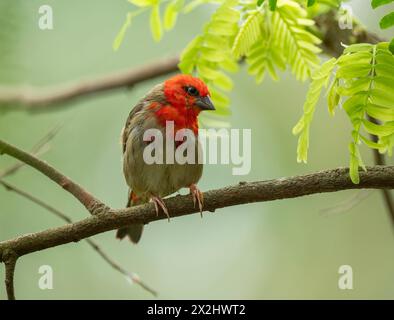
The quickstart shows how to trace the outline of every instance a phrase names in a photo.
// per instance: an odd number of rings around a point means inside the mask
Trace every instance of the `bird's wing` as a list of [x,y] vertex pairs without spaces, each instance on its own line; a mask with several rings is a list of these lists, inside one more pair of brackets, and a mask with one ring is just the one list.
[[149,107],[152,103],[159,104],[165,104],[166,100],[164,96],[163,89],[163,84],[159,84],[152,88],[152,90],[148,92],[146,96],[138,102],[138,103],[130,112],[124,127],[121,134],[121,141],[123,153],[126,151],[126,147],[128,138],[130,134],[132,127],[133,118],[140,112]]
[[131,124],[132,120],[136,113],[142,110],[144,106],[144,102],[142,101],[140,101],[130,112],[124,127],[122,131],[121,138],[123,154],[125,152],[126,148],[127,140],[129,136],[131,128]]

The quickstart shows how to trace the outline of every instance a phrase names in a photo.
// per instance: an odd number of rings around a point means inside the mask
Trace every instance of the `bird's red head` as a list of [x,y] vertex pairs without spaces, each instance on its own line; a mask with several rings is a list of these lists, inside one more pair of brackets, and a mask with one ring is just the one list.
[[181,74],[173,77],[164,82],[164,94],[168,102],[173,106],[178,109],[192,109],[198,113],[203,110],[215,110],[209,96],[209,91],[207,86],[201,79],[194,77],[190,75]]
[[202,110],[215,110],[209,96],[209,91],[207,86],[201,79],[186,75],[181,74],[173,77],[164,82],[164,95],[167,103],[159,108],[155,113],[158,120],[162,126],[166,125],[167,121],[173,121],[175,125],[176,130],[187,128],[192,129],[195,134],[197,134],[198,128],[198,122],[197,117]]

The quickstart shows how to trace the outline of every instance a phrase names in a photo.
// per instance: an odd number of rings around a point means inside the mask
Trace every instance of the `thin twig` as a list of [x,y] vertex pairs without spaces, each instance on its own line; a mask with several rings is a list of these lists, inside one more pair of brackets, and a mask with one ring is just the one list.
[[0,185],[1,185],[8,191],[10,191],[14,192],[38,205],[54,214],[55,215],[68,223],[72,223],[72,222],[71,218],[70,218],[59,210],[48,204],[40,199],[25,191],[1,179],[0,180]]
[[[54,127],[46,134],[32,147],[31,152],[33,155],[37,157],[45,153],[49,150],[50,146],[50,143],[60,130],[62,126],[58,125]],[[0,172],[0,179],[15,173],[22,167],[27,164],[23,162],[19,162],[7,168]]]
[[[139,285],[144,289],[151,293],[152,295],[156,296],[157,292],[144,283],[135,273],[129,272],[121,267],[121,266],[109,257],[99,246],[96,242],[91,239],[87,238],[86,241],[106,262],[116,270],[126,277],[129,281],[133,282]],[[56,216],[69,223],[73,223],[72,219],[64,213],[38,198],[27,192],[5,181],[0,179],[0,184],[4,186],[6,190],[14,192],[19,195],[31,201],[41,207],[52,213]]]
[[45,162],[39,159],[33,155],[18,148],[5,142],[5,141],[0,140],[0,155],[7,154],[17,159],[34,168],[45,175],[64,189],[70,193],[76,198],[78,199],[80,203],[84,205],[87,210],[92,214],[105,209],[105,205],[84,189],[76,183]]
[[354,194],[353,194],[348,198],[339,203],[338,203],[333,206],[328,207],[321,210],[320,209],[320,214],[323,216],[330,216],[334,214],[336,214],[343,213],[349,211],[358,205],[368,197],[372,194],[373,194],[374,190],[359,190]]
[[142,281],[137,274],[128,271],[124,269],[118,264],[111,259],[94,241],[88,238],[89,239],[85,239],[94,250],[109,264],[115,269],[125,276],[127,280],[137,284],[141,286],[144,289],[152,294],[152,295],[157,296],[157,292],[155,290],[151,288]]

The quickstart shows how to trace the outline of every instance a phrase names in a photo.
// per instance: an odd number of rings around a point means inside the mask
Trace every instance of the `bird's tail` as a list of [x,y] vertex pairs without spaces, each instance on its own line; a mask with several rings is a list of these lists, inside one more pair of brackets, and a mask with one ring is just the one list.
[[[144,225],[142,224],[135,224],[119,229],[118,229],[115,237],[121,240],[127,236],[130,240],[130,241],[134,243],[138,243],[141,237],[143,230]],[[130,190],[128,200],[126,207],[130,207],[134,205],[140,204],[137,200],[134,193]]]

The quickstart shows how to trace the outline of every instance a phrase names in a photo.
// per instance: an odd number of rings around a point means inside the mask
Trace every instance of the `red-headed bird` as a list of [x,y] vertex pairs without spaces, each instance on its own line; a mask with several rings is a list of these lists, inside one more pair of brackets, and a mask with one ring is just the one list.
[[[143,158],[144,149],[149,142],[143,140],[144,132],[149,129],[159,129],[163,134],[164,145],[167,138],[176,139],[166,134],[166,121],[173,121],[175,134],[179,129],[190,129],[196,138],[196,144],[198,144],[198,116],[202,110],[215,110],[210,98],[209,90],[206,85],[201,79],[187,75],[177,75],[162,83],[157,85],[145,95],[131,111],[122,132],[123,160],[123,170],[126,181],[130,189],[127,207],[152,201],[155,205],[157,214],[160,207],[168,217],[168,211],[162,199],[182,188],[189,188],[192,195],[194,203],[198,203],[201,212],[202,211],[203,199],[202,194],[196,185],[202,175],[203,165],[197,162],[181,164],[177,163],[147,164]],[[122,239],[127,236],[134,243],[139,242],[144,225],[135,224],[117,230],[117,238]],[[179,147],[179,142],[174,142],[174,148]]]

